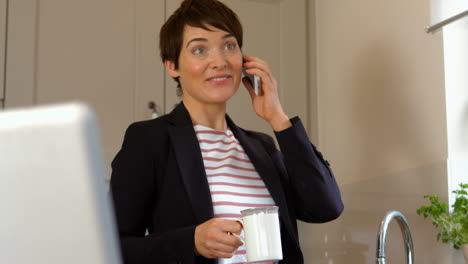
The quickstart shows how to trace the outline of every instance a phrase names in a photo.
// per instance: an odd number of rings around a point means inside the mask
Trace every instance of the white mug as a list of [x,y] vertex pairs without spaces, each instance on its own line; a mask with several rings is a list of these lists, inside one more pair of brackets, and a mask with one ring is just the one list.
[[237,220],[242,224],[244,231],[245,239],[240,239],[246,245],[247,258],[248,262],[254,262],[277,261],[282,260],[282,254],[281,237],[278,213],[278,206],[269,206],[271,207],[252,208],[241,211],[242,216],[242,220]]

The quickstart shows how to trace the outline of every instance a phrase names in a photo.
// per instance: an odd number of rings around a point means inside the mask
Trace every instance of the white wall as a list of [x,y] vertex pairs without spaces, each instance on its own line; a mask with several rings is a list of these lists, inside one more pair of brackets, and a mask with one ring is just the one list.
[[[430,2],[425,0],[409,1],[404,0],[388,1],[357,0],[353,1],[318,0],[308,8],[311,12],[309,32],[315,34],[316,46],[312,45],[311,67],[317,78],[311,84],[312,88],[316,87],[316,111],[310,114],[316,116],[315,130],[310,132],[318,134],[319,147],[330,161],[336,177],[342,189],[345,210],[340,219],[328,224],[318,225],[300,224],[302,245],[306,258],[306,263],[345,263],[350,264],[375,263],[377,232],[380,221],[388,210],[395,209],[401,211],[407,218],[413,233],[416,263],[462,263],[462,254],[453,250],[447,245],[435,241],[436,233],[431,223],[416,214],[416,208],[426,203],[422,196],[428,193],[440,193],[442,199],[447,200],[447,137],[445,107],[443,46],[441,34],[429,35],[424,30],[431,22]],[[388,263],[405,263],[402,235],[396,223],[392,223],[389,233],[387,253]]]
[[[464,17],[445,26],[435,34],[443,34],[444,52],[445,86],[446,102],[447,124],[448,158],[448,191],[458,189],[460,182],[468,183],[468,141],[467,137],[468,125],[468,75],[466,74],[468,69],[468,37],[468,17]],[[431,0],[432,20],[438,22],[468,10],[468,2],[461,0]],[[454,202],[455,197],[451,194],[450,203]]]
[[431,24],[435,24],[441,21],[458,14],[468,9],[468,2],[464,0],[430,0],[431,6]]

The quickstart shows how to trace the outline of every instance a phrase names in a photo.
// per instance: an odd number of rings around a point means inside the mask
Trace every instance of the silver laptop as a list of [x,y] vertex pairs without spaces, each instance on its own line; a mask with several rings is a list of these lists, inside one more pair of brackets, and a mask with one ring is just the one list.
[[111,201],[106,191],[104,166],[94,113],[85,104],[73,103],[67,104],[6,111],[0,111],[0,263],[28,264],[33,263],[61,264],[66,263],[121,263]]

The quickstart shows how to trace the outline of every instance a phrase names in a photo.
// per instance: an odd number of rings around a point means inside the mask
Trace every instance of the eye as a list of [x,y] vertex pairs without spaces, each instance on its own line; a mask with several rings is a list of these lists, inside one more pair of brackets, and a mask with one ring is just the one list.
[[194,54],[200,55],[205,53],[205,49],[200,47],[199,48],[195,48],[193,51]]
[[235,50],[236,48],[236,44],[234,43],[227,43],[225,46],[225,50]]

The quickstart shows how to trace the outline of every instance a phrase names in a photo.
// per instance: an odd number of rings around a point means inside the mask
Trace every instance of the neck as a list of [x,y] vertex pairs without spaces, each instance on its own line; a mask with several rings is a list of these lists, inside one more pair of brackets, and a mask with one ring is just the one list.
[[183,98],[184,105],[188,111],[192,120],[193,124],[197,125],[201,125],[221,131],[225,131],[227,128],[225,117],[226,111],[226,103],[218,104],[203,104],[194,100],[188,100],[185,98]]

